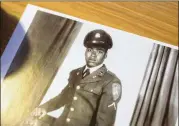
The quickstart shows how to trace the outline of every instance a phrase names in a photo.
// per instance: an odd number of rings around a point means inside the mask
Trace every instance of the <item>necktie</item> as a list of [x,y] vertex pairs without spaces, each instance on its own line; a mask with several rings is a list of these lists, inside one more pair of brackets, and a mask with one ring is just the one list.
[[88,69],[86,69],[83,74],[83,78],[89,75],[90,74],[90,70]]

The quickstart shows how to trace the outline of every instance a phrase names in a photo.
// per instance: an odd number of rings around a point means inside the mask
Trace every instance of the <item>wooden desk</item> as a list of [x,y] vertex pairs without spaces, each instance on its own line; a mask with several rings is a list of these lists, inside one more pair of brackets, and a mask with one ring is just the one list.
[[[2,43],[5,43],[0,47],[2,52],[13,31],[25,8],[28,3],[39,6],[71,15],[87,20],[109,26],[129,32],[157,40],[175,45],[178,45],[178,2],[1,2],[1,8],[10,15],[11,15],[17,20],[15,23],[11,23],[11,29],[9,24],[3,26],[3,33],[5,30],[9,34],[2,33]],[[9,23],[11,22],[9,19]],[[3,21],[6,22],[8,21]]]

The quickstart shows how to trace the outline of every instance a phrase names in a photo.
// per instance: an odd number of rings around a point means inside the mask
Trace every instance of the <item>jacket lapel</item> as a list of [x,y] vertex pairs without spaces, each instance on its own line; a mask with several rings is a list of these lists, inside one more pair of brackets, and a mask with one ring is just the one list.
[[105,65],[103,65],[103,66],[89,75],[82,79],[81,79],[80,83],[83,84],[84,83],[88,83],[100,81],[102,77],[106,72],[107,70]]
[[77,86],[80,82],[82,78],[83,71],[85,67],[84,65],[83,67],[81,67],[76,70],[75,71],[73,75],[72,76],[71,82],[76,85],[77,83]]

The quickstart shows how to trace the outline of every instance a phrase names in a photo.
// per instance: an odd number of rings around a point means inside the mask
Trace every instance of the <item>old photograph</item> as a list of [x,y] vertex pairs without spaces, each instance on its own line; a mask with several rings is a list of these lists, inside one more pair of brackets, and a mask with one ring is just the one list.
[[23,14],[8,44],[1,57],[1,125],[4,126],[176,126],[178,117],[178,47],[155,40],[130,33],[124,31],[74,17],[40,7],[29,4]]

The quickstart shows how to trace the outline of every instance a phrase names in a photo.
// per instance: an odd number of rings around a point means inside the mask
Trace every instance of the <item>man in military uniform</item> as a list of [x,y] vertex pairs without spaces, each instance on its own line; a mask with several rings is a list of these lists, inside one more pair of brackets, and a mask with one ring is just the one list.
[[107,70],[106,66],[102,63],[107,56],[108,49],[112,48],[112,40],[109,34],[102,30],[93,30],[87,34],[84,40],[84,45],[86,48],[85,57],[86,61],[86,65],[80,68],[71,71],[68,81],[69,81],[68,85],[64,88],[60,94],[46,103],[42,105],[35,109],[32,113],[33,116],[37,116],[40,118],[44,116],[48,112],[58,109],[63,106],[65,106],[64,110],[61,116],[55,121],[54,126],[112,126],[114,125],[117,109],[117,105],[121,97],[122,89],[120,80],[111,72]]

